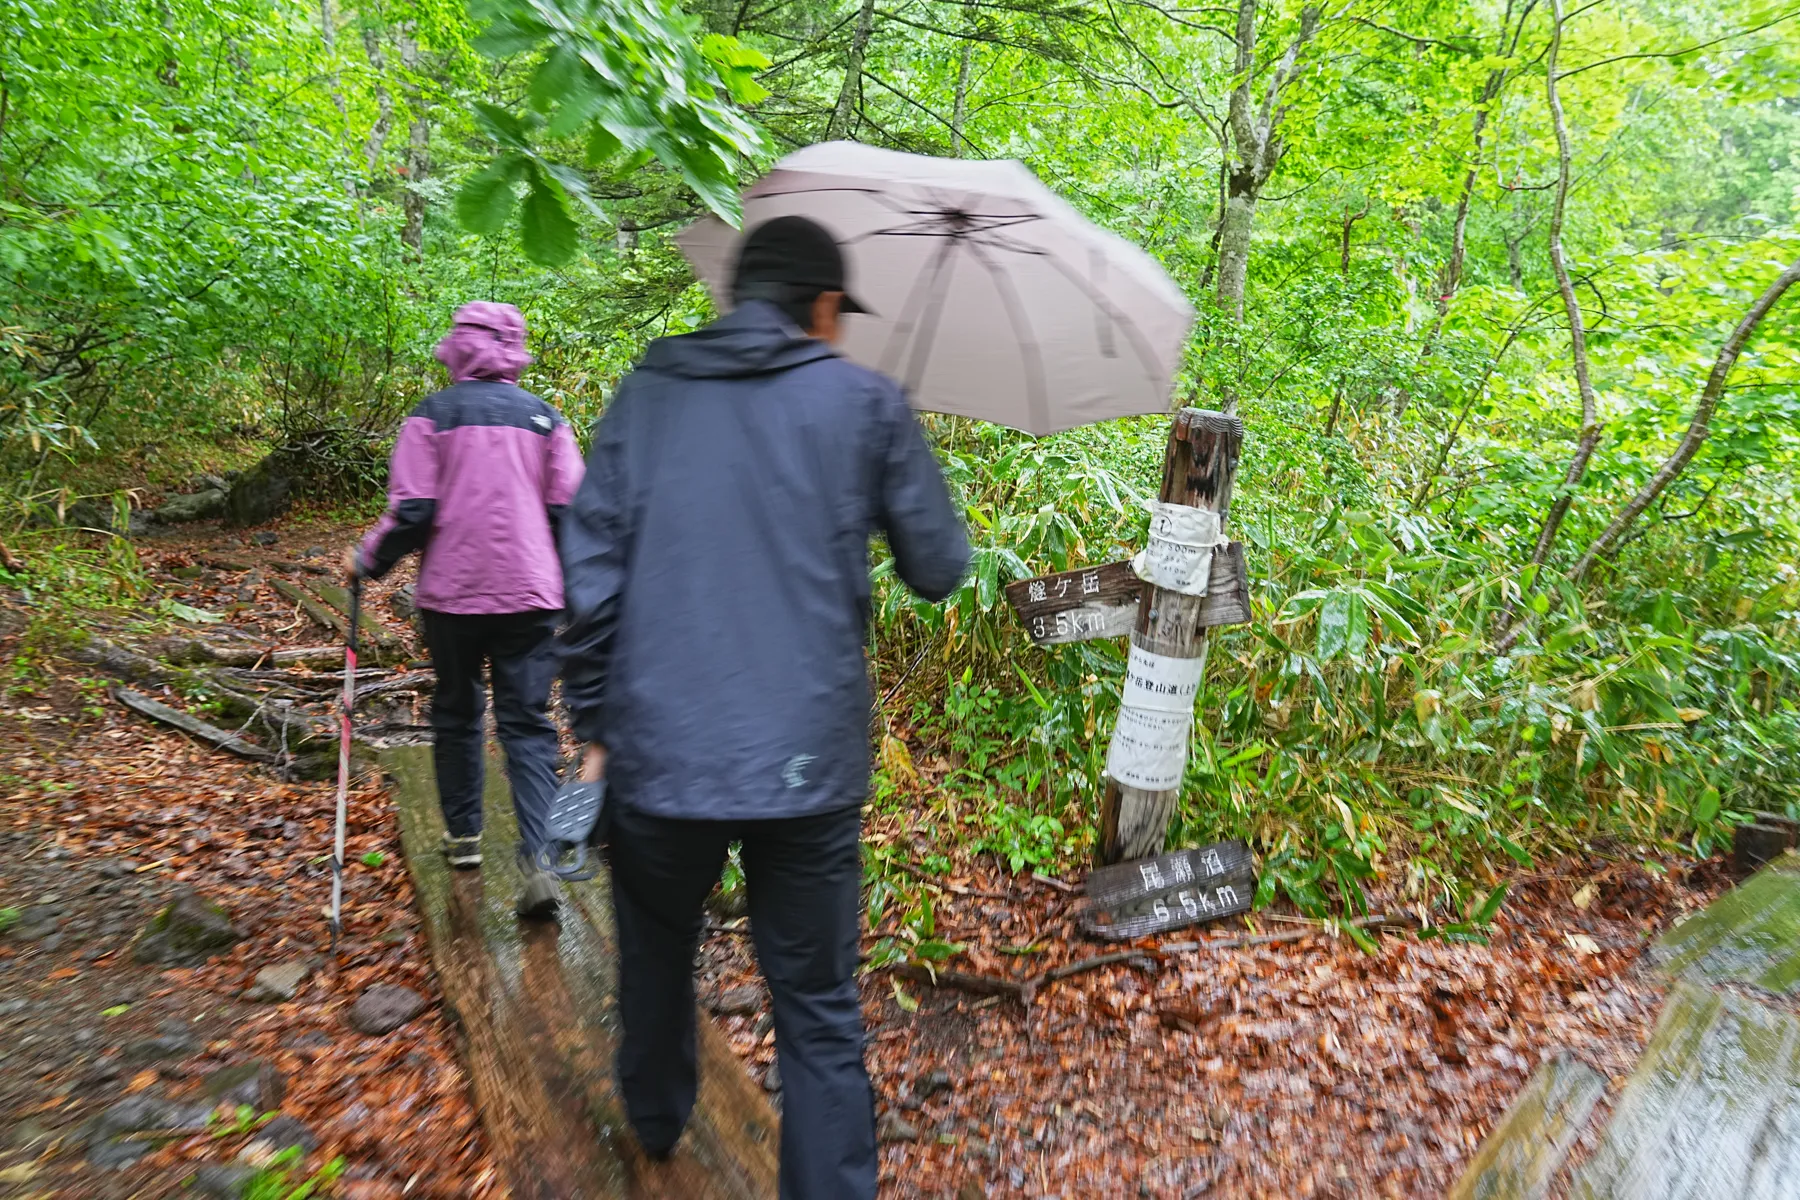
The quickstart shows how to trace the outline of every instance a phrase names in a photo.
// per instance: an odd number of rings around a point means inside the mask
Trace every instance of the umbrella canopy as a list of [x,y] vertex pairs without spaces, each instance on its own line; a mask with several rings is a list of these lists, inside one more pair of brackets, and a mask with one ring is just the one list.
[[[846,356],[899,380],[916,408],[983,419],[1041,435],[1113,417],[1169,411],[1172,382],[1193,314],[1184,296],[1155,261],[1134,245],[1091,224],[1016,161],[964,161],[919,156],[846,142],[811,145],[783,159],[744,196],[744,229],[785,214],[809,217],[835,235],[847,259],[849,289],[873,312],[844,318]],[[723,312],[730,309],[729,285],[741,235],[714,217],[684,229],[677,240]]]

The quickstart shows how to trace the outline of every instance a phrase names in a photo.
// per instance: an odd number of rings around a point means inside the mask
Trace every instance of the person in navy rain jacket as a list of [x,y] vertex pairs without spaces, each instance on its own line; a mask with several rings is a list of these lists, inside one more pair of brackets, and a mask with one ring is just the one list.
[[690,1116],[697,1088],[693,965],[704,899],[718,879],[730,843],[740,840],[756,954],[771,989],[783,1102],[780,1167],[783,1200],[859,1200],[876,1196],[876,1139],[856,980],[860,922],[860,810],[868,789],[870,692],[863,648],[870,611],[869,538],[885,534],[900,578],[926,599],[941,600],[960,584],[971,553],[938,464],[896,383],[835,354],[841,312],[864,311],[847,295],[842,254],[825,229],[803,218],[779,217],[746,237],[734,278],[735,311],[700,331],[654,343],[598,422],[584,480],[566,518],[562,547],[569,623],[565,632],[564,693],[590,780],[605,772],[612,811],[608,844],[620,951],[620,1085],[630,1122],[652,1156],[669,1154]]

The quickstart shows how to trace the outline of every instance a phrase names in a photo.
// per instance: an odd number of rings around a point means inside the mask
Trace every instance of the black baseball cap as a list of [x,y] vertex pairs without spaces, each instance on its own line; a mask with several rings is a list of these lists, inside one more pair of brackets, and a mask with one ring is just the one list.
[[847,290],[845,259],[833,236],[816,222],[801,216],[781,216],[758,225],[743,240],[736,263],[735,286],[741,289],[746,283],[773,283],[845,293],[839,311],[846,313],[866,313],[870,311]]

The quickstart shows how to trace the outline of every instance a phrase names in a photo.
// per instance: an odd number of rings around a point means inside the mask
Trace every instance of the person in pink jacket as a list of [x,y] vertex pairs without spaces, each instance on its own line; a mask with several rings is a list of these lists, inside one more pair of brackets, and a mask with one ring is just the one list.
[[353,573],[379,579],[411,551],[422,553],[415,595],[437,679],[431,711],[436,772],[446,830],[443,849],[454,867],[479,867],[482,822],[484,667],[490,672],[497,730],[506,758],[521,840],[520,852],[525,881],[518,912],[537,919],[554,915],[558,902],[557,880],[541,865],[546,815],[556,786],[557,734],[547,712],[550,687],[557,672],[556,636],[565,602],[558,546],[559,525],[583,475],[583,461],[568,423],[554,407],[516,385],[528,362],[523,315],[512,305],[475,301],[455,311],[452,329],[435,349],[453,384],[425,398],[404,422],[391,456],[388,510],[353,555]]

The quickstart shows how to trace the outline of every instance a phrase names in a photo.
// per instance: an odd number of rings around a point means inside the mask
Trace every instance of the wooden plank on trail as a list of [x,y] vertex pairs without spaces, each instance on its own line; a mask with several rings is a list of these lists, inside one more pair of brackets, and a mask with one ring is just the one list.
[[520,922],[512,912],[520,884],[514,853],[516,830],[500,761],[488,763],[481,870],[450,871],[439,849],[443,829],[428,746],[388,749],[381,758],[393,782],[403,841],[445,1003],[456,1017],[476,1105],[515,1198],[631,1197],[635,1200],[762,1200],[775,1197],[779,1122],[708,1017],[699,1014],[700,1094],[690,1125],[668,1162],[648,1161],[629,1128],[614,1083],[616,953],[604,872],[595,881],[565,886],[561,924]]
[[[1136,624],[1143,585],[1127,560],[1012,582],[1005,587],[1006,597],[1019,616],[1034,643],[1045,646],[1129,635]],[[1232,542],[1214,550],[1208,589],[1198,616],[1199,627],[1206,628],[1247,623],[1251,618],[1246,560],[1242,543]]]
[[1544,1062],[1481,1145],[1462,1176],[1447,1195],[1446,1200],[1542,1200],[1606,1088],[1606,1079],[1566,1052]]

